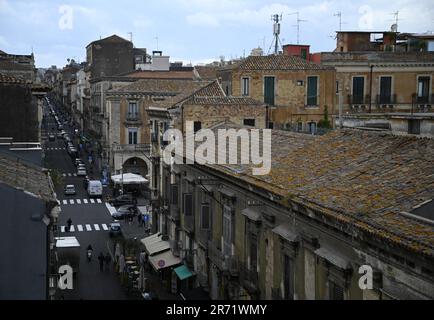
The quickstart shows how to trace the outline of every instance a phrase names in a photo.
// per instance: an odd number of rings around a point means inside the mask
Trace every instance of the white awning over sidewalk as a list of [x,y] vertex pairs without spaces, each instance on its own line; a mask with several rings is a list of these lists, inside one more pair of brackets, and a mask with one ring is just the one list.
[[162,235],[161,233],[157,233],[155,234],[145,238],[141,239],[141,243],[144,245],[146,250],[149,255],[150,256],[151,256],[157,253],[170,249],[170,243],[167,241],[162,240]]
[[176,265],[181,264],[182,260],[179,258],[174,256],[171,250],[168,250],[164,252],[150,257],[149,260],[153,267],[156,271]]
[[149,180],[139,175],[131,173],[125,173],[122,175],[115,175],[111,176],[111,180],[116,184],[121,184],[123,183],[124,185],[131,184],[145,184],[149,182]]

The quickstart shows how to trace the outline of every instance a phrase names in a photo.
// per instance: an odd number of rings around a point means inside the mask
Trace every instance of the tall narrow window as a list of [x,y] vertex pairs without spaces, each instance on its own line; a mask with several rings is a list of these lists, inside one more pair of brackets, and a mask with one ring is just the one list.
[[250,258],[250,271],[256,272],[257,270],[258,245],[257,240],[257,236],[254,234],[250,234],[250,250],[249,254]]
[[264,103],[268,104],[269,105],[274,106],[275,100],[275,77],[264,77]]
[[316,106],[318,103],[317,99],[318,95],[318,77],[316,76],[309,76],[307,79],[307,105],[310,106]]
[[242,80],[242,95],[245,96],[249,96],[249,80],[251,80],[247,77],[243,77]]
[[227,256],[231,256],[232,252],[232,209],[228,206],[224,205],[223,220],[223,254]]
[[129,128],[128,130],[128,134],[129,144],[130,144],[134,145],[138,143],[138,129],[136,128]]
[[380,78],[380,96],[379,100],[380,104],[386,104],[391,103],[391,98],[392,82],[392,78],[389,76],[384,76]]
[[293,262],[288,255],[284,255],[284,299],[288,300],[292,300],[294,295],[294,277]]
[[354,104],[361,104],[363,103],[364,91],[364,77],[353,77],[353,89],[352,93],[353,97],[352,102]]
[[305,60],[307,59],[307,49],[303,48],[301,50],[301,58]]
[[128,111],[127,118],[130,120],[134,120],[138,118],[138,107],[136,102],[129,102],[128,107]]
[[422,77],[418,77],[418,88],[417,97],[418,103],[428,103],[429,99],[430,78],[431,77],[425,76],[420,76]]
[[207,203],[203,203],[201,207],[201,228],[206,230],[210,229],[210,205]]

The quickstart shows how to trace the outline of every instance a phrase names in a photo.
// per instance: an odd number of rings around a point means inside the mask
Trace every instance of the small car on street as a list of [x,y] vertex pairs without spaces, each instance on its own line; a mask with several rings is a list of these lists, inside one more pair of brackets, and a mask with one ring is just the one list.
[[49,141],[55,141],[55,135],[54,134],[50,134],[49,137]]
[[87,171],[86,171],[85,167],[78,167],[77,172],[77,176],[85,176],[87,175]]
[[126,205],[136,205],[137,203],[137,199],[131,194],[124,194],[126,195],[121,195],[111,200],[110,199],[110,204],[115,207]]
[[121,235],[122,234],[121,227],[120,223],[115,222],[110,224],[109,233],[109,237],[116,237]]
[[64,194],[67,195],[75,195],[76,193],[75,186],[73,185],[66,185],[64,189]]
[[124,205],[114,212],[112,214],[113,219],[118,220],[122,220],[131,216],[135,213],[137,209],[135,205]]

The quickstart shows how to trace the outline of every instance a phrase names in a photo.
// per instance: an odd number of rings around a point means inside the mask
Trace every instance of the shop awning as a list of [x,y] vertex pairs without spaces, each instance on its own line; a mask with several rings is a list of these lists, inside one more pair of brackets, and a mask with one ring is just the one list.
[[141,243],[144,245],[147,252],[149,256],[151,256],[163,251],[170,249],[170,243],[167,241],[162,240],[162,233],[158,233],[142,239],[141,238]]
[[167,250],[167,251],[157,254],[153,256],[149,257],[149,261],[155,270],[157,271],[182,263],[182,260],[179,258],[174,256],[171,250]]
[[174,269],[175,272],[180,280],[183,280],[188,278],[192,276],[193,276],[193,274],[185,264]]
[[289,225],[290,224],[280,224],[279,226],[275,227],[272,231],[272,232],[277,234],[286,240],[293,243],[300,241],[298,236],[292,229]]
[[131,173],[125,173],[122,175],[115,175],[111,176],[111,180],[116,184],[125,184],[123,185],[132,184],[143,184],[148,183],[148,180],[143,177],[140,175],[135,174]]
[[261,221],[261,213],[260,211],[261,207],[248,207],[250,208],[246,208],[241,211],[241,214],[245,216],[249,219],[255,222],[257,222]]

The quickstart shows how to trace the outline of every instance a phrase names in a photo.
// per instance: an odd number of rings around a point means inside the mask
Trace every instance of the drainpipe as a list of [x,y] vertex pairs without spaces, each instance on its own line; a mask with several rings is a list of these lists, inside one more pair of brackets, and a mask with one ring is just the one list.
[[370,89],[369,106],[369,113],[371,113],[372,103],[372,80],[373,70],[374,66],[372,64],[370,67]]

